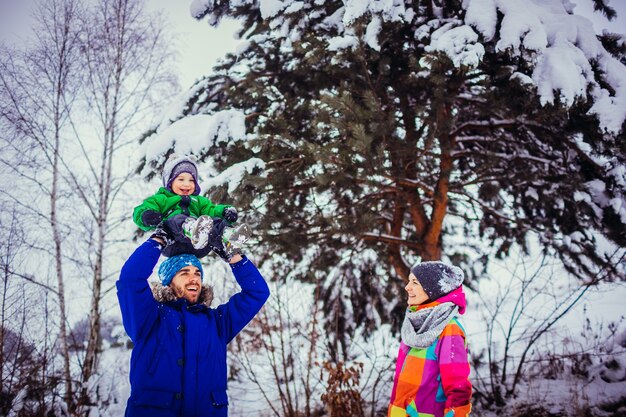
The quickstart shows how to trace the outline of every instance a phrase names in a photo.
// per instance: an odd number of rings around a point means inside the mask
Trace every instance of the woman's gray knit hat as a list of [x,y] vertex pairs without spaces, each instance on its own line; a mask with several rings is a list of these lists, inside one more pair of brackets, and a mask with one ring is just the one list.
[[200,187],[198,183],[198,173],[197,166],[193,158],[184,156],[177,156],[176,154],[172,154],[166,162],[163,169],[162,175],[163,185],[168,191],[172,191],[171,186],[174,179],[180,174],[185,172],[191,174],[194,180],[195,188],[193,195],[198,195],[200,192]]
[[458,267],[444,263],[440,261],[430,261],[418,263],[411,268],[411,272],[414,274],[431,301],[434,301],[451,292],[458,288],[462,285],[464,278],[464,272]]

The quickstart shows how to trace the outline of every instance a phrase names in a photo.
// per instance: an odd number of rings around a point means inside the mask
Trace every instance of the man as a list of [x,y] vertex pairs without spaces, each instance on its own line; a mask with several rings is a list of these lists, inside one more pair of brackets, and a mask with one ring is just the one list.
[[[123,266],[117,286],[124,327],[134,344],[130,366],[131,391],[126,410],[125,416],[176,417],[180,416],[199,417],[228,416],[226,351],[228,344],[258,312],[270,295],[268,286],[254,264],[244,256],[235,253],[228,261],[241,290],[226,303],[214,309],[209,308],[212,296],[211,288],[202,286],[203,271],[199,260],[193,255],[185,254],[168,258],[159,269],[160,284],[151,290],[147,281],[151,274],[166,241],[156,234],[138,247]],[[220,242],[211,243],[220,247],[221,235]]]

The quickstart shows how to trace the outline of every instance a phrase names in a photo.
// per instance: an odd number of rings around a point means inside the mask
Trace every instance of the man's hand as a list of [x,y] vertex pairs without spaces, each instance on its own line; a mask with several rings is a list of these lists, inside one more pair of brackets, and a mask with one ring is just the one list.
[[230,259],[228,262],[231,264],[237,263],[238,262],[242,260],[243,258],[240,253],[235,253]]
[[162,249],[168,246],[173,243],[174,243],[174,239],[173,239],[163,223],[159,223],[153,233],[149,238],[155,240],[161,245]]

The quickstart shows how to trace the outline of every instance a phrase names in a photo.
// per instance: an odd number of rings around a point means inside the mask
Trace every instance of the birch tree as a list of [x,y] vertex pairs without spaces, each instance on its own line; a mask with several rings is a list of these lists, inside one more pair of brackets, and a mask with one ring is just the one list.
[[105,253],[114,234],[120,230],[119,226],[128,218],[128,212],[121,215],[114,213],[114,204],[122,188],[132,176],[131,164],[119,164],[120,154],[136,145],[135,136],[139,133],[138,126],[150,119],[157,107],[156,99],[169,96],[177,87],[176,80],[168,68],[173,53],[167,42],[164,22],[161,17],[145,13],[143,1],[116,0],[97,4],[87,12],[84,22],[81,45],[86,63],[84,94],[88,108],[93,114],[94,135],[77,135],[76,140],[85,172],[79,175],[68,169],[69,181],[79,192],[80,199],[89,212],[92,234],[87,242],[89,265],[92,274],[89,331],[86,351],[82,369],[82,382],[84,389],[98,366],[98,358],[101,351],[101,299],[113,285],[110,280],[107,287]]
[[[102,351],[101,328],[104,297],[114,288],[113,278],[119,271],[109,268],[114,253],[112,245],[131,235],[127,223],[134,200],[121,199],[134,167],[130,160],[136,145],[136,138],[159,110],[159,100],[176,92],[177,83],[169,65],[173,57],[162,17],[148,14],[140,0],[93,3],[69,0],[36,3],[33,14],[37,24],[32,27],[32,42],[9,47],[4,44],[0,72],[0,123],[8,129],[2,133],[2,154],[0,161],[11,178],[20,179],[31,193],[3,183],[2,196],[24,208],[29,224],[39,225],[28,230],[29,243],[56,266],[57,283],[50,291],[59,298],[59,328],[64,366],[64,394],[66,413],[81,416],[96,404],[97,386],[93,377],[98,372],[99,358]],[[89,295],[89,328],[86,347],[77,352],[69,350],[66,287],[68,271],[73,282],[72,289]],[[40,225],[49,225],[51,237],[46,236],[47,230]],[[41,200],[42,194],[48,197],[45,203]]]
[[[52,241],[52,249],[48,251],[47,245],[41,245],[51,258],[56,277],[56,294],[58,298],[60,339],[63,361],[64,397],[67,408],[71,413],[75,408],[73,380],[70,367],[70,353],[68,348],[67,309],[65,297],[64,242],[67,231],[61,214],[63,194],[62,161],[63,146],[62,141],[69,124],[71,112],[77,98],[80,81],[77,70],[80,61],[78,37],[79,14],[77,1],[72,0],[38,1],[33,27],[34,37],[28,48],[24,50],[13,49],[4,54],[0,64],[0,115],[4,122],[12,128],[8,133],[0,162],[7,167],[15,178],[31,185],[33,194],[40,194],[48,201],[42,205],[37,204],[40,200],[36,195],[29,201],[13,196],[25,212],[31,213],[36,222],[48,225],[50,240],[43,235],[44,241]],[[32,155],[32,159],[26,164],[17,163],[25,155]]]

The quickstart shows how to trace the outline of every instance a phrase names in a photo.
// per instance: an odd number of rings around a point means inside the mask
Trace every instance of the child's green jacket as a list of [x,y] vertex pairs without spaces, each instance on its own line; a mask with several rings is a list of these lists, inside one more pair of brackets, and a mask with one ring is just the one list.
[[183,214],[193,217],[198,217],[201,215],[207,215],[211,217],[218,217],[223,218],[223,213],[226,208],[231,207],[230,205],[217,205],[213,203],[207,198],[199,195],[181,196],[169,191],[162,186],[155,194],[145,199],[139,206],[135,207],[133,214],[133,219],[136,225],[141,229],[145,231],[154,229],[154,226],[147,226],[142,221],[142,214],[147,210],[153,210],[163,214],[163,220],[178,214]]

